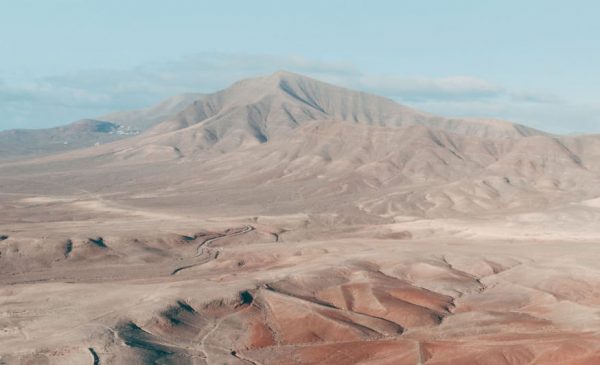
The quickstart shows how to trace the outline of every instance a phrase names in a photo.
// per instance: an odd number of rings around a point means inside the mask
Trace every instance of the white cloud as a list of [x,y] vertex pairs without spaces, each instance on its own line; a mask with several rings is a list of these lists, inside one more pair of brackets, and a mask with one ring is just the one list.
[[505,93],[505,90],[499,86],[484,80],[468,76],[453,76],[441,78],[409,77],[401,77],[390,75],[385,76],[365,76],[360,78],[358,82],[363,88],[398,99],[413,101],[428,100],[469,100],[496,97]]
[[600,115],[600,104],[581,104],[560,102],[556,103],[542,102],[516,101],[509,99],[496,99],[494,100],[476,100],[456,102],[438,101],[431,101],[413,102],[407,103],[412,107],[442,115],[458,117],[486,117],[497,118],[519,123],[550,132],[563,134],[582,133],[600,133],[600,125],[598,116]]

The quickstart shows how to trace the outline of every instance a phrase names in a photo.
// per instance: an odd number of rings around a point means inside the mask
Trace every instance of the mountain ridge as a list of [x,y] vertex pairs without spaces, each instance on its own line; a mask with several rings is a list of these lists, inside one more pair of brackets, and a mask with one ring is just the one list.
[[[252,120],[259,114],[275,114],[280,119],[287,119],[288,124],[292,126],[308,120],[323,119],[331,119],[378,125],[397,126],[421,124],[465,134],[472,135],[514,138],[547,133],[518,124],[490,119],[483,120],[477,119],[446,118],[415,110],[397,103],[391,99],[332,85],[312,78],[285,71],[280,71],[270,75],[242,80],[221,91],[207,95],[196,101],[185,110],[170,119],[155,126],[152,130],[157,133],[182,129],[218,116],[219,112],[225,114],[217,118],[224,124],[231,114],[238,118],[244,113],[240,108],[249,108],[245,119]],[[263,124],[268,121],[263,115]]]
[[[157,123],[178,112],[194,100],[204,94],[196,94],[191,93],[173,96],[147,108],[112,113],[94,118],[85,118],[68,124],[50,128],[38,129],[16,129],[0,131],[0,160],[23,159],[65,152],[116,141],[138,135]],[[106,131],[97,128],[101,123],[105,123]]]
[[[69,140],[69,129],[73,124],[42,130],[5,131],[0,133],[4,147],[0,152],[0,159],[24,158],[63,152],[111,142],[142,134],[154,136],[163,135],[167,139],[173,139],[166,134],[188,128],[191,135],[183,138],[192,140],[185,143],[189,155],[189,145],[194,142],[199,151],[204,151],[217,143],[223,145],[221,151],[228,151],[240,146],[266,142],[276,134],[284,130],[292,130],[303,123],[316,120],[335,120],[361,124],[399,127],[420,124],[456,133],[483,137],[514,138],[549,134],[521,125],[499,120],[468,118],[447,118],[426,113],[399,104],[391,99],[341,87],[287,71],[279,71],[270,75],[241,80],[222,90],[209,94],[191,93],[174,96],[150,107],[129,111],[110,113],[94,119],[116,124],[116,133],[103,135],[90,130],[88,134],[81,133],[75,142]],[[62,139],[63,145],[59,146],[56,141]],[[19,134],[19,139],[14,138],[14,134]]]
[[[128,199],[128,203],[135,205],[160,191],[169,191],[169,199],[163,204],[177,204],[179,198],[202,205],[210,205],[213,211],[220,209],[214,198],[223,195],[241,210],[265,209],[261,202],[266,201],[270,210],[292,213],[301,208],[308,196],[315,198],[310,210],[316,214],[330,211],[332,200],[340,210],[372,219],[387,219],[396,215],[426,216],[430,217],[485,214],[493,211],[525,209],[594,198],[600,191],[600,150],[597,136],[574,137],[556,136],[506,122],[483,120],[476,122],[434,116],[405,107],[387,99],[338,87],[298,75],[280,72],[273,75],[240,81],[217,93],[202,95],[180,111],[145,132],[131,137],[85,149],[11,163],[0,164],[0,170],[7,174],[34,174],[57,176],[57,186],[64,186],[61,179],[70,175],[83,191],[105,190],[117,194],[120,188],[136,191],[147,188],[146,198]],[[271,193],[272,188],[280,192],[274,201]]]

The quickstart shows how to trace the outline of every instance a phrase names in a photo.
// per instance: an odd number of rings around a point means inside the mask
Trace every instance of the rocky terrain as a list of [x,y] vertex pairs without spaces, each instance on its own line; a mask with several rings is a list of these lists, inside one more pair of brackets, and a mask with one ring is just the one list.
[[[600,364],[600,302],[597,242],[600,237],[600,136],[557,136],[506,121],[445,118],[410,109],[385,98],[344,89],[293,73],[282,72],[242,81],[214,94],[199,94],[141,112],[120,113],[102,119],[110,122],[86,121],[23,139],[24,150],[0,150],[0,219],[0,364],[462,364],[499,365]],[[40,148],[69,134],[82,141],[81,133],[114,136],[95,146],[70,150]],[[128,119],[141,133],[117,135]],[[24,158],[39,147],[38,157]]]

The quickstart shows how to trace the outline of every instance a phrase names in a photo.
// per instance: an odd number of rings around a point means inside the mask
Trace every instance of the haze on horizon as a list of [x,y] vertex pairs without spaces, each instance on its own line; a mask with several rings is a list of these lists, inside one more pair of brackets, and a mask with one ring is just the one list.
[[598,77],[595,68],[600,58],[600,47],[596,39],[600,26],[595,19],[600,5],[591,1],[530,1],[525,4],[514,1],[492,2],[460,1],[445,3],[330,1],[325,4],[314,1],[292,4],[273,1],[246,2],[232,1],[219,3],[190,1],[163,2],[57,0],[45,2],[1,1],[0,26],[0,130],[57,126],[83,118],[150,105],[170,96],[186,92],[215,92],[242,78],[268,74],[280,69],[296,72],[340,85],[388,97],[418,109],[447,116],[476,116],[506,119],[550,132],[565,133],[600,133]]

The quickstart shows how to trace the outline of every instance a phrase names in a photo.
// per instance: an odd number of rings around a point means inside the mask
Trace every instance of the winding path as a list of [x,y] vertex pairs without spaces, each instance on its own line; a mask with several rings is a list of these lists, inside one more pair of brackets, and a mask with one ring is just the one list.
[[243,229],[240,231],[229,234],[224,234],[205,240],[201,243],[199,244],[197,248],[195,257],[201,256],[203,253],[203,249],[204,247],[209,245],[213,242],[226,237],[231,237],[241,235],[249,232],[254,230],[255,228],[253,226],[249,225],[245,225]]
[[[204,251],[205,247],[209,247],[210,244],[220,239],[228,237],[232,237],[248,233],[256,229],[250,225],[245,225],[242,230],[233,233],[227,234],[221,234],[215,237],[210,238],[203,241],[197,246],[196,253],[193,257],[196,258],[204,255]],[[218,249],[214,255],[210,255],[209,251],[209,257],[202,260],[198,262],[186,265],[179,267],[172,271],[170,275],[175,275],[180,272],[186,269],[201,265],[219,256],[220,251]]]

